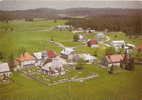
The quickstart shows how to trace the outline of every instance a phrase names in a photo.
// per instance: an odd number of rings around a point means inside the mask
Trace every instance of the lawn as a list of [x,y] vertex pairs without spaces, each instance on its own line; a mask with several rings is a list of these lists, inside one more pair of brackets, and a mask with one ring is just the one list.
[[0,35],[0,40],[3,42],[0,42],[0,52],[2,52],[5,57],[4,60],[8,60],[8,57],[12,54],[17,55],[15,56],[19,55],[20,50],[23,49],[26,51],[31,52],[31,53],[34,52],[43,50],[48,49],[55,50],[58,54],[61,50],[61,48],[57,47],[58,46],[52,44],[47,41],[53,39],[56,41],[61,42],[67,46],[72,46],[73,44],[77,44],[78,46],[78,43],[73,43],[72,40],[73,35],[71,32],[67,31],[60,31],[54,30],[50,31],[46,31],[40,32],[36,30],[43,30],[47,29],[47,30],[52,27],[54,27],[57,25],[62,24],[66,21],[60,20],[56,22],[58,23],[54,23],[54,21],[50,20],[39,20],[31,22],[27,22],[23,21],[19,20],[21,21],[12,21],[11,24],[13,24],[15,28],[14,32],[2,33]]
[[106,69],[93,65],[87,65],[84,70],[87,71],[87,70],[93,72],[97,73],[100,76],[98,77],[93,79],[82,83],[83,82],[72,82],[68,83],[60,84],[56,86],[46,86],[39,83],[38,82],[22,76],[19,72],[14,73],[13,79],[12,77],[13,82],[7,85],[0,85],[0,97],[3,98],[10,98],[14,100],[18,99],[23,100],[28,98],[31,100],[43,99],[54,100],[109,100],[123,100],[140,100],[140,97],[142,100],[142,85],[141,87],[142,78],[140,78],[142,71],[142,66],[137,66],[134,71],[131,72],[122,70],[119,72],[112,75],[108,74],[106,70]]
[[[0,84],[0,100],[2,99],[7,100],[11,99],[12,100],[20,100],[25,99],[36,100],[40,99],[45,100],[97,100],[138,100],[142,99],[142,84],[141,86],[142,78],[141,79],[142,71],[142,65],[137,65],[134,71],[125,71],[121,69],[118,70],[119,72],[111,75],[107,73],[106,69],[102,68],[97,65],[85,65],[85,67],[81,72],[84,74],[76,74],[80,71],[74,71],[70,74],[66,74],[65,77],[71,76],[78,75],[81,77],[85,76],[91,73],[95,73],[99,75],[99,77],[93,79],[88,81],[82,82],[72,82],[60,84],[56,86],[46,86],[36,81],[32,80],[29,78],[22,76],[20,72],[15,72],[13,75],[12,79],[13,81],[9,84]],[[52,30],[52,32],[50,29],[57,25],[62,24],[66,23],[65,22],[64,20],[59,20],[55,24],[53,20],[36,20],[32,22],[26,22],[22,20],[17,20],[19,21],[12,21],[11,24],[13,24],[15,28],[14,32],[5,33],[1,33],[0,36],[0,50],[4,55],[4,60],[7,61],[9,56],[13,53],[17,57],[19,53],[21,49],[21,48],[31,53],[33,52],[40,51],[47,49],[54,50],[59,54],[61,50],[62,49],[53,44],[47,41],[53,39],[56,41],[62,43],[66,46],[79,46],[82,44],[79,42],[73,42],[73,35],[74,34],[69,31],[62,31]],[[81,53],[89,53],[93,54],[97,52],[97,56],[101,58],[104,52],[105,46],[102,46],[97,50],[95,48],[91,48],[84,46],[79,47],[81,48],[77,48],[77,52]],[[115,34],[111,33],[107,34],[114,40],[126,39],[126,41],[132,41],[123,33],[119,33],[119,32]],[[141,39],[134,38],[132,42],[135,41],[135,44],[140,45]],[[40,32],[39,30],[49,30],[51,31],[44,31]]]

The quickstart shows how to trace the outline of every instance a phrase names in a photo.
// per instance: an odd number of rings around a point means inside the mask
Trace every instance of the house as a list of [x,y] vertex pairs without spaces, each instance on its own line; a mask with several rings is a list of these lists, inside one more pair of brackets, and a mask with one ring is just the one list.
[[82,28],[78,28],[78,29],[71,31],[74,33],[82,33],[86,31]]
[[113,42],[112,40],[111,45],[115,47],[120,47],[120,48],[124,46],[125,46],[125,41],[123,40],[116,40],[114,41]]
[[137,50],[142,51],[142,45],[140,46],[139,47],[138,45]]
[[48,74],[50,76],[54,76],[61,75],[65,74],[65,71],[63,66],[68,63],[63,59],[58,56],[59,57],[54,58],[51,60],[52,59],[47,59],[46,63],[43,63],[45,64],[41,67],[44,74]]
[[68,56],[74,52],[74,49],[72,48],[64,48],[61,52],[61,57],[66,58],[64,59],[68,59]]
[[124,59],[124,55],[118,54],[114,54],[116,55],[111,55],[105,56],[104,61],[103,59],[103,64],[106,66],[111,67],[112,65],[116,66],[120,66],[120,62]]
[[72,30],[74,28],[72,26],[68,25],[60,25],[56,26],[56,30],[57,29],[61,31],[66,30]]
[[42,52],[35,52],[36,53],[33,53],[34,58],[35,56],[36,63],[35,61],[35,66],[40,66],[43,59],[42,54]]
[[96,57],[89,54],[79,54],[79,58],[83,59],[88,63],[93,63],[96,59]]
[[105,38],[105,37],[104,33],[98,33],[98,35],[97,33],[95,37],[98,39],[100,39]]
[[97,43],[98,45],[97,40],[89,40],[87,43],[88,47],[89,47],[93,48],[98,47]]
[[135,45],[133,44],[127,43],[126,46],[130,49],[134,49],[135,47]]
[[68,61],[72,62],[76,62],[78,59],[82,59],[88,63],[89,63],[89,64],[94,62],[96,59],[96,57],[89,54],[71,54],[70,56],[69,54]]
[[56,52],[55,52],[51,50],[46,50],[42,52],[42,55],[43,59],[51,58],[55,58],[57,56]]
[[36,59],[35,61],[35,57],[30,54],[31,53],[26,52],[22,53],[17,59],[16,57],[15,64],[17,67],[17,69],[19,69],[30,66],[35,65]]
[[11,73],[12,74],[9,67],[8,63],[0,63],[0,79],[2,79],[2,80],[6,78],[10,77]]

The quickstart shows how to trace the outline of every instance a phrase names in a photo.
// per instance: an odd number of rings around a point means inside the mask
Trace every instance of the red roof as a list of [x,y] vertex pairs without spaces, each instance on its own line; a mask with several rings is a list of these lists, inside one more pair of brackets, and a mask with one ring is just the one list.
[[106,58],[109,63],[115,63],[119,62],[124,59],[124,55],[116,54],[117,55],[112,55],[106,56]]
[[27,52],[23,53],[20,55],[21,56],[15,59],[19,61],[30,60],[34,60],[35,59],[32,55]]
[[51,50],[47,51],[48,58],[49,57],[56,57],[57,56],[55,52]]
[[140,46],[137,47],[138,50],[142,50],[142,45]]
[[91,40],[87,42],[92,45],[93,44],[97,44],[97,40]]

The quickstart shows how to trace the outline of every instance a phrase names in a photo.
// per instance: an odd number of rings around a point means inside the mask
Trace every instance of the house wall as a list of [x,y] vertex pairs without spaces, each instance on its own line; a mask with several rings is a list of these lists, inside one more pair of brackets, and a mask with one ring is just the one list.
[[35,65],[35,62],[37,61],[33,60],[29,60],[21,62],[21,66],[19,67],[24,68],[26,66],[31,65]]
[[99,46],[96,44],[93,45],[91,45],[91,48],[95,48]]
[[37,59],[35,62],[35,66],[40,66],[42,62],[42,60],[41,59]]

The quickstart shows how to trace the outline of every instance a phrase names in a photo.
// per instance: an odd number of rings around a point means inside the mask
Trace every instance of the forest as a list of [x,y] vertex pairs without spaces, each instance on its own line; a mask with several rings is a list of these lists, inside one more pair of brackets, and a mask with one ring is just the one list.
[[120,31],[124,32],[128,35],[141,35],[142,33],[142,18],[141,14],[138,14],[134,15],[111,15],[95,16],[89,17],[84,19],[80,19],[74,18],[70,19],[66,24],[71,25],[75,27],[81,27],[85,29],[88,28],[94,29],[100,31],[104,31],[106,29],[109,31]]

